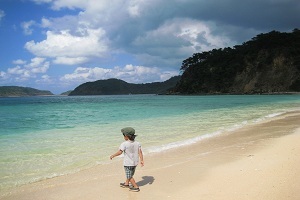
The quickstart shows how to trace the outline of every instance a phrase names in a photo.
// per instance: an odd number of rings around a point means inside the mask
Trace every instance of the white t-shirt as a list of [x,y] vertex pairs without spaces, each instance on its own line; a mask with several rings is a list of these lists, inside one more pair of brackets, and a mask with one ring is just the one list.
[[137,166],[139,162],[139,150],[141,147],[140,143],[136,141],[133,141],[127,140],[120,145],[119,149],[123,151],[124,153],[124,160],[123,162],[124,166]]

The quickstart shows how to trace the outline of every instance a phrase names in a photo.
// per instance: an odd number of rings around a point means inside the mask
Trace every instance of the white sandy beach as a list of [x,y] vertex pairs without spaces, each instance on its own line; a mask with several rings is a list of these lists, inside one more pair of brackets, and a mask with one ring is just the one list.
[[19,187],[5,194],[1,192],[0,199],[29,200],[50,200],[54,199],[65,200],[90,200],[103,199],[107,200],[130,199],[136,200],[141,199],[168,199],[211,200],[218,199],[223,200],[246,199],[279,200],[295,200],[300,199],[300,122],[300,112],[292,112],[263,123],[242,128],[237,131],[201,141],[192,145],[170,150],[165,152],[145,155],[145,166],[137,168],[135,178],[142,191],[135,193],[119,187],[119,183],[124,181],[124,175],[121,158],[106,165],[100,165],[91,169],[79,172],[75,174],[58,177]]

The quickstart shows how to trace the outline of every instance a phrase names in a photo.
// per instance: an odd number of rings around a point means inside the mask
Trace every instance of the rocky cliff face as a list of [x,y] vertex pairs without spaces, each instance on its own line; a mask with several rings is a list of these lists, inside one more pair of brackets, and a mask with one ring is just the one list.
[[274,57],[272,63],[269,65],[261,66],[254,60],[251,62],[247,62],[244,70],[236,75],[233,83],[229,90],[230,93],[247,93],[245,94],[260,93],[295,92],[300,91],[300,73],[296,66],[293,63],[293,59],[286,58],[283,56],[277,56],[279,57]]

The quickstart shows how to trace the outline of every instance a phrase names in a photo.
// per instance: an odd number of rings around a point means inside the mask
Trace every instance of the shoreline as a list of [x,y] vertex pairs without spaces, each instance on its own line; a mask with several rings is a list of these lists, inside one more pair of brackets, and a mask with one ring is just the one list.
[[[295,185],[293,192],[281,192],[286,196],[279,198],[271,194],[274,190],[268,187],[264,189],[264,184],[260,187],[254,183],[261,183],[261,177],[266,184],[270,178],[278,194],[282,183],[276,179],[277,173],[275,168],[282,168],[287,158],[294,158],[289,161],[300,163],[299,158],[295,159],[300,152],[299,144],[300,138],[300,124],[300,112],[291,112],[264,122],[249,126],[211,138],[205,139],[193,144],[157,153],[153,153],[145,156],[145,168],[138,167],[135,178],[141,189],[140,193],[133,193],[119,187],[119,183],[123,180],[122,158],[109,164],[100,165],[77,173],[49,179],[19,187],[11,190],[9,195],[0,196],[0,199],[125,199],[167,199],[199,199],[199,195],[206,199],[295,199],[300,196],[296,189],[300,184],[298,180],[290,180],[299,173],[298,165],[292,163],[286,167],[292,176],[284,176],[288,186]],[[282,165],[272,166],[276,162]],[[263,194],[259,196],[260,189]],[[293,151],[296,156],[291,155]],[[250,183],[251,189],[247,187]],[[265,156],[270,156],[270,160]],[[260,177],[255,177],[259,173]],[[251,165],[254,169],[250,170]]]
[[247,95],[251,96],[258,95],[300,95],[300,92],[272,92],[268,93],[206,93],[186,94],[182,93],[176,94],[172,94],[166,93],[162,94],[158,93],[151,93],[143,94],[145,93],[137,94],[109,94],[89,95],[71,95],[59,94],[39,95],[16,95],[0,96],[0,98],[9,98],[28,97],[61,97],[61,96],[65,97],[84,96],[106,96],[117,95],[121,96],[134,95],[157,95],[164,96],[162,95],[171,96],[214,96],[214,95],[218,96],[237,95]]

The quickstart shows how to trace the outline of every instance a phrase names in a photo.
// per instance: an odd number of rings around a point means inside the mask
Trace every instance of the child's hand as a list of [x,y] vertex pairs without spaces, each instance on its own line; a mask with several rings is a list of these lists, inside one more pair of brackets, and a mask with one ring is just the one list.
[[110,156],[111,161],[114,157],[121,155],[123,151],[121,150],[118,151],[114,154]]
[[144,165],[144,161],[141,161],[140,163],[142,168]]

